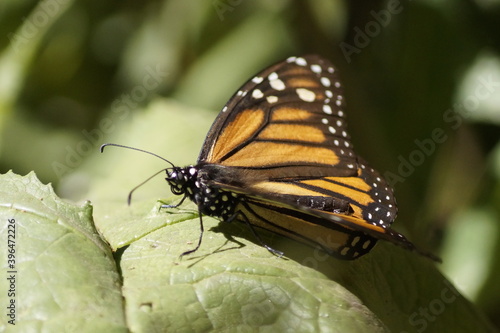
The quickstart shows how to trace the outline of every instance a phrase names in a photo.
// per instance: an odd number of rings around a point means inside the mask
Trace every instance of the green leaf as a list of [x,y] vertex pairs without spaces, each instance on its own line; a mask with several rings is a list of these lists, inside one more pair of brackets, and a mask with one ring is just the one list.
[[[217,220],[204,217],[205,232],[201,248],[193,254],[179,259],[180,254],[196,245],[199,233],[199,222],[196,218],[165,226],[149,233],[126,248],[121,257],[121,266],[124,282],[124,293],[128,323],[134,331],[243,331],[286,331],[317,332],[321,331],[348,332],[446,332],[456,331],[471,332],[477,329],[486,332],[494,331],[475,308],[454,288],[429,260],[382,242],[367,256],[352,262],[340,261],[295,242],[263,232],[265,242],[274,248],[284,251],[286,256],[282,259],[272,255],[258,243],[243,224],[220,224]],[[158,212],[166,217],[174,213]]]
[[124,294],[128,321],[132,331],[171,331],[200,332],[214,330],[219,332],[252,331],[259,330],[273,332],[293,331],[316,332],[328,329],[334,332],[387,332],[380,320],[355,296],[343,287],[318,272],[289,259],[276,257],[260,246],[247,239],[251,234],[239,225],[227,225],[214,232],[219,222],[212,218],[203,218],[206,231],[200,250],[191,255],[179,258],[181,253],[194,247],[198,240],[199,223],[196,218],[158,229],[130,245],[121,256],[121,264],[124,280]]
[[[41,184],[33,173],[23,177],[10,172],[0,176],[0,199],[2,268],[6,275],[15,277],[9,282],[4,276],[0,281],[0,303],[3,309],[0,321],[0,331],[4,331],[6,327],[15,328],[17,332],[31,332],[35,331],[56,332],[68,331],[121,332],[126,331],[120,287],[120,279],[109,247],[100,237],[94,227],[92,220],[92,206],[87,202],[81,207],[62,201],[56,196],[50,186]],[[13,319],[5,316],[5,306],[10,303],[15,298],[15,326],[5,321]],[[6,262],[8,249],[15,257],[13,262]],[[9,296],[5,290],[12,290],[15,294]]]

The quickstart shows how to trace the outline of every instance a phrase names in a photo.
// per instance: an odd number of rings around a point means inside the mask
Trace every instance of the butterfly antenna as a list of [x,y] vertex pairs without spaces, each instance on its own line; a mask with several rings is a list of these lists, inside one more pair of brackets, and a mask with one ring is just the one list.
[[[128,146],[111,143],[107,143],[100,146],[100,152],[103,153],[105,147],[109,146],[113,146],[137,151],[149,154],[158,158],[166,162],[172,166],[172,168],[175,168],[174,164],[168,160],[154,153],[144,150],[141,149]],[[160,173],[167,170],[168,169],[162,169],[151,176],[133,188],[129,193],[127,200],[128,205],[132,204],[131,203],[132,197],[133,192],[156,176]]]
[[124,148],[141,152],[146,153],[161,159],[169,164],[173,167],[175,167],[173,163],[163,157],[160,156],[154,153],[148,151],[133,147],[122,145],[111,143],[106,143],[102,145],[101,144],[100,150],[101,154],[103,152],[105,147],[109,146],[113,146],[117,147]]
[[129,193],[127,200],[128,205],[130,206],[132,198],[132,195],[134,191],[138,189],[138,188],[142,186],[153,178],[155,177],[160,173],[168,169],[162,169],[151,176],[149,177],[145,180],[133,188]]

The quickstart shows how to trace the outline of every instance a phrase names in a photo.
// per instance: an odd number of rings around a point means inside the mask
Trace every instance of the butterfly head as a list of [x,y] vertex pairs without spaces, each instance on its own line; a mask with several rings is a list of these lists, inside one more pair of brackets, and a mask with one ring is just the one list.
[[190,198],[194,193],[193,189],[200,188],[199,183],[197,180],[198,171],[197,168],[191,165],[183,168],[175,166],[171,168],[166,169],[167,176],[166,180],[171,187],[172,194],[180,195],[187,194]]

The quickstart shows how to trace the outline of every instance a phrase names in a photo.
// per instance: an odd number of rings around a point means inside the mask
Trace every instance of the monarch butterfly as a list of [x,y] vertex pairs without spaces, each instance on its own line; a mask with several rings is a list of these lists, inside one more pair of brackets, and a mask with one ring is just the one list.
[[[184,196],[177,207],[188,197],[198,206],[201,232],[197,247],[182,254],[193,253],[200,247],[203,233],[202,214],[217,217],[226,222],[238,220],[247,224],[262,244],[273,253],[282,254],[263,243],[253,227],[259,227],[321,249],[335,257],[348,260],[359,258],[370,251],[380,238],[438,261],[435,256],[418,250],[406,237],[390,228],[397,214],[397,208],[392,189],[383,177],[354,152],[346,126],[343,94],[337,71],[328,60],[315,55],[291,57],[260,72],[241,87],[222,109],[209,131],[196,164],[181,168],[166,160],[172,167],[166,168],[166,180],[174,194]],[[114,144],[103,144],[101,153],[106,145],[121,146]]]

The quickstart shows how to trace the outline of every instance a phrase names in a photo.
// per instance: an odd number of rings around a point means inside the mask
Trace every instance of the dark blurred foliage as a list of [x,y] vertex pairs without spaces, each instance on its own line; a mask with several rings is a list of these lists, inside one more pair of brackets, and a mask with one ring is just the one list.
[[[500,287],[496,281],[500,267],[496,254],[500,248],[500,130],[500,86],[493,84],[500,81],[499,34],[500,2],[491,0],[461,1],[272,1],[117,1],[113,2],[68,0],[22,1],[0,2],[0,110],[0,167],[2,172],[12,169],[22,174],[34,169],[43,181],[56,183],[86,158],[84,153],[62,174],[54,171],[54,161],[64,164],[68,154],[94,129],[99,128],[102,117],[126,102],[122,97],[142,85],[148,72],[159,68],[166,73],[159,86],[145,95],[136,94],[128,105],[135,114],[155,98],[170,97],[187,104],[213,110],[213,117],[235,90],[255,72],[290,55],[317,53],[331,59],[341,72],[346,92],[351,135],[358,152],[374,166],[390,177],[395,186],[400,210],[397,228],[407,231],[416,242],[441,253],[445,260],[443,269],[458,286],[498,324],[500,304]],[[478,98],[477,88],[486,81],[492,81],[484,98]],[[94,149],[100,142],[91,142]]]

